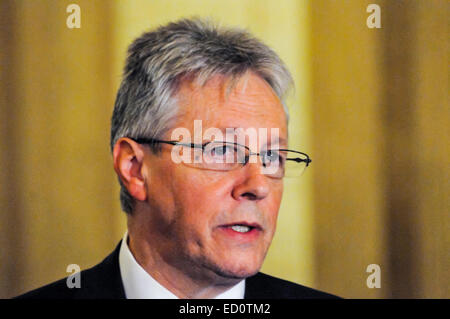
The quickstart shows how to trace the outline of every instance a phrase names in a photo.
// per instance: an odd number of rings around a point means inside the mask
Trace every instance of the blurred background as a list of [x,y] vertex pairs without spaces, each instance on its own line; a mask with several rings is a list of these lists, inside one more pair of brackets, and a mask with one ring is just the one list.
[[[419,1],[246,0],[211,1],[205,0],[145,1],[55,0],[1,0],[0,8],[0,297],[8,298],[66,276],[67,265],[76,263],[84,269],[95,265],[111,252],[126,230],[126,218],[120,209],[117,183],[108,146],[111,114],[128,44],[144,31],[182,17],[211,17],[220,24],[246,28],[278,52],[294,75],[297,89],[290,99],[290,146],[310,154],[313,162],[300,180],[287,180],[276,236],[262,269],[267,273],[348,298],[450,298],[449,178],[448,21],[450,2],[446,0]],[[66,7],[73,2],[81,7],[81,29],[68,29]],[[381,28],[368,28],[366,7],[373,2],[381,7]],[[380,265],[381,288],[369,288],[366,283],[370,263]]]

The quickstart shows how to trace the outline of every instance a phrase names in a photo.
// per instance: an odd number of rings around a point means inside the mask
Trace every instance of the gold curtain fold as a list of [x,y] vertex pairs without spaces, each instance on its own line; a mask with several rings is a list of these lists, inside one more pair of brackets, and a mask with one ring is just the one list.
[[66,271],[68,264],[77,264],[84,268],[91,266],[114,248],[117,238],[119,212],[116,197],[108,144],[109,121],[113,100],[110,52],[112,26],[108,22],[110,14],[109,2],[87,1],[76,1],[82,7],[82,28],[70,30],[66,26],[68,1],[29,0],[25,1],[2,1],[2,51],[2,99],[6,101],[1,106],[2,141],[1,164],[2,169],[1,236],[2,240],[1,271],[2,296],[12,296],[69,275]]
[[[449,114],[448,91],[448,1],[377,1],[381,9],[381,29],[369,29],[366,25],[366,7],[374,1],[335,1],[320,0],[311,2],[312,82],[312,132],[315,162],[314,191],[314,225],[317,287],[348,297],[437,298],[450,297],[449,250],[449,168],[448,125]],[[369,289],[366,285],[366,267],[370,264],[379,264],[381,271],[381,288]]]

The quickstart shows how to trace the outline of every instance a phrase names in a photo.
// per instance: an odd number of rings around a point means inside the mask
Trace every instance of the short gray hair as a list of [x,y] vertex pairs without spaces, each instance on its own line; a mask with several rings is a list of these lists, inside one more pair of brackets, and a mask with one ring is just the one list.
[[[266,45],[244,30],[219,27],[208,21],[195,18],[177,21],[143,34],[130,45],[122,82],[117,94],[111,122],[111,135],[110,146],[112,150],[118,139],[122,137],[138,138],[136,137],[160,138],[170,127],[177,114],[176,94],[181,81],[185,78],[194,79],[202,84],[215,75],[221,75],[231,78],[233,82],[245,73],[251,71],[263,78],[272,88],[282,103],[287,117],[288,111],[285,101],[288,90],[293,87],[292,76],[276,53]],[[121,206],[126,213],[131,214],[134,206],[134,199],[118,178],[121,187],[120,196]]]

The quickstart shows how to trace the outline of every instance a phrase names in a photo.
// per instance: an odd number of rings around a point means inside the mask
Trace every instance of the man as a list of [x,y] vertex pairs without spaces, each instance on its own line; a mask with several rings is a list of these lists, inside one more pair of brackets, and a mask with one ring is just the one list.
[[283,190],[283,177],[290,172],[298,173],[311,162],[305,153],[287,150],[287,109],[284,103],[285,93],[292,84],[291,76],[278,56],[265,45],[242,30],[222,29],[197,19],[178,21],[144,34],[130,46],[123,80],[118,93],[112,118],[111,143],[115,169],[121,186],[120,198],[123,210],[127,213],[128,231],[113,253],[98,265],[81,273],[81,288],[68,289],[65,279],[28,293],[22,297],[49,298],[327,298],[334,296],[266,275],[259,272],[275,231],[277,217]]

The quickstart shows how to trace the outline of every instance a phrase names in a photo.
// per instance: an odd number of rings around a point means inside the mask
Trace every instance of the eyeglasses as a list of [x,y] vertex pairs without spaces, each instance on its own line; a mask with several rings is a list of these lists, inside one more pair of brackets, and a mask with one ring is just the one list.
[[[252,152],[247,146],[236,143],[219,141],[209,141],[202,144],[186,143],[182,143],[178,141],[167,141],[145,138],[129,138],[137,143],[151,145],[161,143],[173,145],[181,149],[172,151],[172,159],[178,163],[181,162],[188,166],[201,169],[220,171],[231,171],[245,166],[250,160],[251,156],[255,155],[259,157],[261,162],[261,173],[270,177],[278,179],[285,177],[296,177],[301,176],[305,169],[312,162],[307,154],[298,151],[285,149],[271,149],[262,151],[258,153]],[[184,153],[188,147],[189,152]]]

